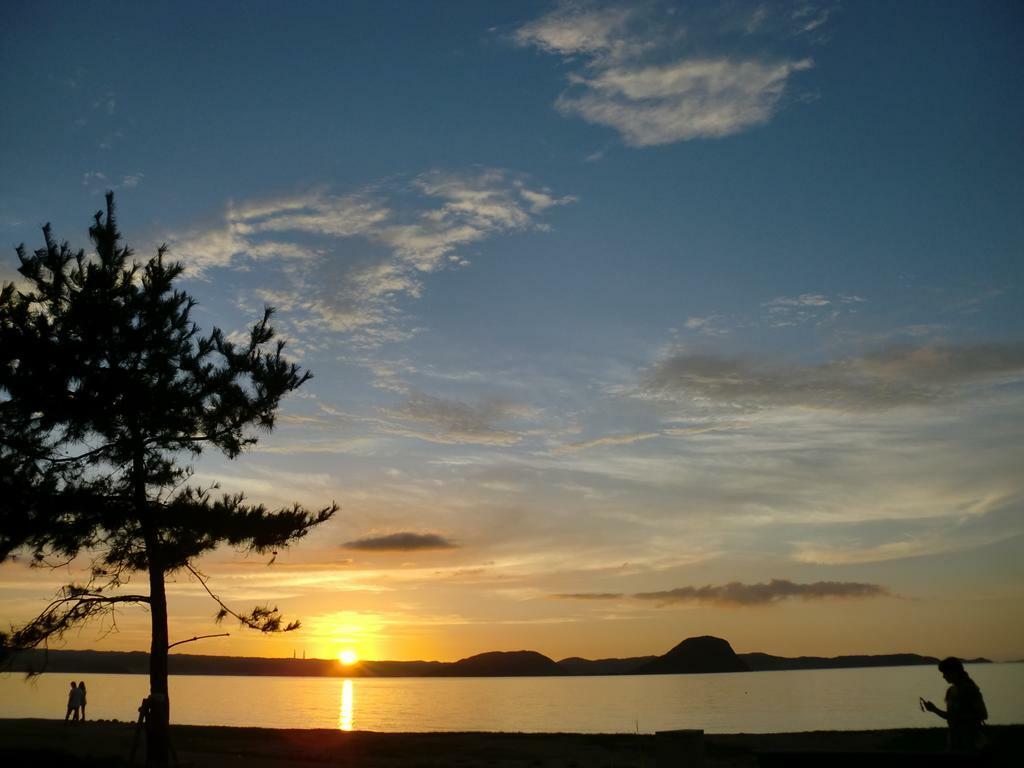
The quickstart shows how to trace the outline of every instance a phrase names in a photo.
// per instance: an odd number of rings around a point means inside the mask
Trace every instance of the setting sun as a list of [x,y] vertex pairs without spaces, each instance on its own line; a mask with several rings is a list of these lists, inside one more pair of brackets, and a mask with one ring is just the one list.
[[339,653],[338,658],[341,664],[347,666],[355,664],[358,660],[358,656],[355,651],[348,649]]

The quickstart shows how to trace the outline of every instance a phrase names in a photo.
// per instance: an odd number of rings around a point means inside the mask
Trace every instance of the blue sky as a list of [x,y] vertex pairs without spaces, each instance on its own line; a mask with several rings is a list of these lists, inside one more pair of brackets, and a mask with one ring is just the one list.
[[[225,551],[206,564],[224,595],[243,601],[266,595],[308,620],[300,640],[231,639],[207,652],[272,654],[300,643],[321,656],[349,646],[368,656],[452,658],[498,647],[531,647],[554,656],[639,654],[663,650],[689,634],[722,634],[743,650],[808,653],[906,651],[1024,656],[1018,605],[1024,591],[1021,458],[1023,388],[1024,102],[1020,95],[1024,18],[1017,3],[678,3],[674,2],[9,4],[0,38],[0,230],[11,247],[0,259],[0,278],[16,280],[14,244],[38,245],[40,223],[79,245],[106,189],[116,190],[122,228],[141,257],[165,241],[188,269],[185,287],[200,300],[199,323],[240,331],[269,302],[294,355],[317,376],[285,406],[280,428],[237,463],[204,456],[196,474],[271,504],[340,502],[342,515],[266,572]],[[0,614],[24,617],[59,577],[0,569]],[[174,592],[181,633],[206,626],[210,611],[187,580]],[[143,648],[144,624],[127,619],[113,645]]]

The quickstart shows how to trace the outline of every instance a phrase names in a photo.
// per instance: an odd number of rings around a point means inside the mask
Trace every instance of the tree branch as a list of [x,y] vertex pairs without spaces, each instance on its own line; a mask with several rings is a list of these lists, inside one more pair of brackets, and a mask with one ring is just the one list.
[[211,634],[198,636],[194,636],[188,639],[175,642],[168,645],[168,650],[176,646],[204,639],[219,637],[226,637],[230,636],[230,633],[221,633],[217,634]]
[[229,615],[238,620],[242,626],[248,627],[265,633],[293,631],[301,626],[300,621],[294,621],[282,626],[283,620],[277,608],[271,608],[264,606],[257,606],[250,613],[243,615],[238,613],[232,609],[217,595],[208,587],[206,577],[193,567],[190,562],[185,562],[184,566],[199,582],[207,593],[220,607],[215,620],[219,622]]
[[147,604],[151,601],[146,595],[105,595],[91,588],[71,584],[62,588],[59,596],[52,600],[38,616],[6,638],[6,643],[10,650],[21,650],[35,647],[53,637],[59,637],[73,625],[114,610],[115,606],[122,603]]
[[34,456],[34,458],[48,462],[52,464],[61,464],[78,462],[95,456],[111,449],[114,446],[107,444],[85,452],[85,453],[75,456],[54,457],[42,455]]

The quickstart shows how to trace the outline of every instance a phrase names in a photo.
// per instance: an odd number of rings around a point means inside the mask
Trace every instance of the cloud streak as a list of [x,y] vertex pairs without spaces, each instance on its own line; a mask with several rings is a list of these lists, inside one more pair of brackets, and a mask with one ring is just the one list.
[[397,532],[391,534],[366,537],[346,542],[342,546],[347,549],[372,552],[400,552],[454,549],[457,545],[445,537],[434,533]]
[[636,600],[651,602],[664,606],[699,603],[736,607],[763,606],[791,599],[813,600],[832,599],[858,599],[891,596],[887,588],[876,584],[853,582],[821,581],[803,584],[784,579],[772,579],[766,583],[745,584],[740,582],[730,582],[722,585],[686,586],[660,591],[635,593],[630,596],[620,593],[578,593],[560,594],[553,596],[560,599],[595,600],[615,600],[630,597]]
[[551,596],[557,599],[561,599],[594,601],[617,600],[628,596],[622,593],[564,593]]
[[511,403],[499,400],[487,400],[476,403],[468,403],[456,400],[433,397],[420,393],[415,393],[398,409],[381,409],[384,416],[400,424],[383,425],[383,430],[389,433],[412,437],[438,443],[467,443],[493,445],[512,445],[523,439],[520,433],[501,428],[498,423],[506,419],[531,415],[529,410]]
[[742,25],[736,17],[693,13],[687,17],[676,8],[654,3],[645,6],[563,2],[553,11],[516,29],[514,39],[518,45],[534,47],[576,66],[569,77],[569,87],[554,103],[558,112],[617,130],[626,144],[637,148],[702,138],[722,138],[768,122],[775,113],[792,76],[813,66],[812,60],[765,52],[752,55],[738,52],[755,41],[778,39],[790,39],[823,24],[825,16],[812,28],[805,19],[776,13],[770,25],[762,8]]
[[628,445],[657,438],[662,436],[663,432],[647,432],[641,433],[614,435],[605,436],[589,440],[569,443],[559,446],[553,450],[557,453],[568,453],[602,447]]
[[663,359],[645,377],[643,386],[646,391],[657,395],[755,407],[794,406],[844,411],[861,410],[882,411],[898,407],[928,404],[950,395],[956,387],[1006,376],[1018,378],[1024,373],[1024,341],[999,344],[902,346],[889,348],[872,354],[814,365],[773,366],[708,354],[679,353]]

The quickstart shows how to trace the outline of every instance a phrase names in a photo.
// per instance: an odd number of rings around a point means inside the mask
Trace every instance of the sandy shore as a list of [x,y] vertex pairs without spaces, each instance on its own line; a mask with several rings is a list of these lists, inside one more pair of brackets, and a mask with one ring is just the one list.
[[[243,766],[247,768],[315,768],[325,766],[372,768],[468,768],[478,766],[489,768],[553,768],[560,765],[569,768],[653,768],[657,765],[655,735],[605,734],[450,733],[390,733],[212,727],[208,726],[173,726],[172,739],[181,765],[196,767]],[[127,765],[135,730],[134,724],[104,721],[80,723],[35,719],[0,719],[0,765],[17,766],[110,766]],[[713,768],[757,766],[756,752],[768,750],[941,751],[946,741],[943,729],[904,729],[881,731],[706,735],[704,765]],[[1024,752],[1024,726],[1001,726],[990,729],[998,750],[995,765],[1017,765]],[[141,762],[142,741],[136,763]]]

